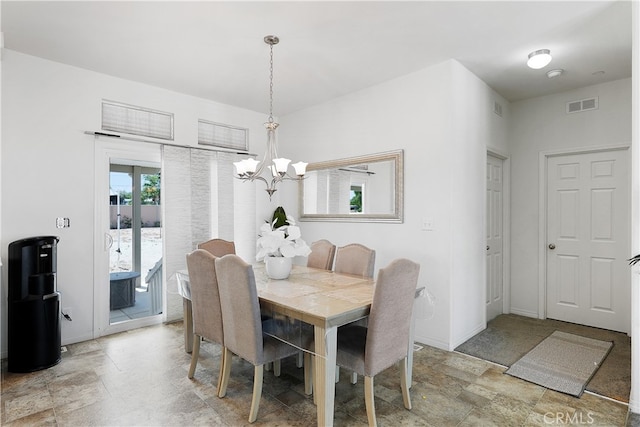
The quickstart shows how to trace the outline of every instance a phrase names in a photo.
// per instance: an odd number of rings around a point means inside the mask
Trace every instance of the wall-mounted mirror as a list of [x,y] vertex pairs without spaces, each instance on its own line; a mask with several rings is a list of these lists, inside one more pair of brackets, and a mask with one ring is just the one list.
[[395,151],[308,164],[306,178],[299,183],[300,217],[301,221],[335,221],[382,222],[403,223],[403,150]]

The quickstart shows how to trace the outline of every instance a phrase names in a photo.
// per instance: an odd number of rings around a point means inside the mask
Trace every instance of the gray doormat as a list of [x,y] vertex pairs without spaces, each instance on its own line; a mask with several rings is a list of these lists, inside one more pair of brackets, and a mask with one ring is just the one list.
[[584,390],[622,402],[629,402],[631,383],[631,340],[627,334],[581,325],[549,319],[539,319],[512,314],[502,314],[488,322],[487,328],[456,348],[456,351],[509,367],[556,330],[604,341],[612,341],[614,345],[609,354],[588,384]]
[[559,331],[555,331],[508,369],[505,373],[551,389],[578,397],[582,395],[586,384],[594,374],[613,346],[613,343],[584,337]]

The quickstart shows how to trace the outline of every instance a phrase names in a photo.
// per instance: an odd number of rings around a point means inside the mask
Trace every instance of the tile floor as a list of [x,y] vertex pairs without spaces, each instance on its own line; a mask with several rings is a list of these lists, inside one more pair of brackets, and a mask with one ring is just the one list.
[[[182,426],[196,425],[219,426],[246,426],[251,396],[253,367],[235,357],[227,396],[221,400],[214,395],[221,350],[215,344],[203,343],[194,380],[186,378],[191,356],[184,352],[182,323],[173,323],[144,328],[67,346],[60,364],[48,369],[28,374],[7,373],[6,360],[2,362],[1,421],[2,426],[33,425],[87,426],[93,425]],[[505,368],[465,355],[425,346],[415,354],[414,373],[411,394],[413,409],[408,411],[403,408],[397,368],[392,367],[375,378],[376,409],[379,426],[540,426],[559,425],[624,426],[627,422],[627,405],[585,393],[579,400],[503,374]],[[296,368],[293,358],[283,361],[282,376],[276,379],[271,372],[265,372],[263,394],[256,425],[283,426],[315,426],[315,407],[311,398],[303,393],[302,369]],[[347,379],[347,372],[343,371],[343,377],[336,387],[335,426],[366,426],[362,377],[354,387]],[[628,425],[637,425],[633,416]]]

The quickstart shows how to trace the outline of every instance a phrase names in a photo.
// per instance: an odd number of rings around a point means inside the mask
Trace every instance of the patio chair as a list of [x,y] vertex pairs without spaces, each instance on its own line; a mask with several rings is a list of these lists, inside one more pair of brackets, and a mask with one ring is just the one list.
[[150,307],[151,315],[156,315],[162,313],[162,289],[163,279],[162,270],[163,260],[161,257],[156,263],[152,269],[150,269],[145,279],[147,286],[146,290],[149,294],[150,298]]

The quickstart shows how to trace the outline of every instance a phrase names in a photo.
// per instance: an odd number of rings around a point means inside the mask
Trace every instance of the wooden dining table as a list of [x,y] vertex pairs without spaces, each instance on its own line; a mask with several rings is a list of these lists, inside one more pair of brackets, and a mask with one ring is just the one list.
[[[373,297],[375,283],[373,279],[336,273],[329,271],[300,266],[294,266],[288,279],[274,280],[267,276],[263,264],[255,264],[254,270],[261,310],[275,313],[313,325],[314,331],[315,355],[314,376],[317,410],[317,425],[323,427],[333,425],[335,394],[335,383],[337,340],[338,327],[368,316]],[[192,323],[188,321],[191,314],[189,304],[185,303],[185,350],[190,351],[187,341],[192,336]],[[184,270],[177,273],[181,288],[188,284],[188,273]],[[186,300],[191,298],[185,296],[187,289],[180,292]]]

